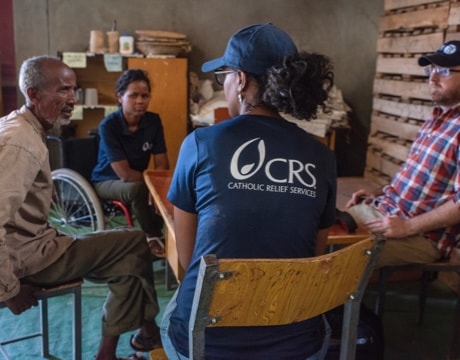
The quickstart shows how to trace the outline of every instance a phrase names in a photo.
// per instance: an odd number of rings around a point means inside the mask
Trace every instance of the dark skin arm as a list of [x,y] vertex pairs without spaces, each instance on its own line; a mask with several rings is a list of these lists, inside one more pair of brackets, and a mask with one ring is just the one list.
[[[143,173],[139,171],[130,168],[129,164],[127,160],[123,160],[111,163],[112,168],[116,174],[122,181],[127,182],[143,181]],[[156,170],[165,170],[169,169],[169,164],[166,152],[165,153],[157,154],[153,155],[154,166]]]
[[176,207],[174,207],[174,223],[176,239],[176,244],[179,260],[183,268],[186,269],[189,265],[192,257],[195,244],[196,233],[197,229],[197,215],[192,213],[187,212]]

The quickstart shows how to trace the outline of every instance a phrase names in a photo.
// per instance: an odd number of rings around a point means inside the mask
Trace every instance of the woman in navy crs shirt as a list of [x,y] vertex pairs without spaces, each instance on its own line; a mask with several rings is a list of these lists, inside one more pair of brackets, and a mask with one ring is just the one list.
[[[201,256],[212,253],[219,258],[288,258],[311,257],[324,252],[329,227],[335,222],[336,168],[334,155],[326,146],[294,124],[283,119],[280,113],[288,113],[300,119],[315,119],[318,106],[324,108],[333,80],[332,66],[328,58],[319,54],[299,52],[289,35],[271,23],[248,26],[238,31],[230,38],[223,56],[205,63],[202,67],[203,72],[214,71],[217,83],[223,85],[231,119],[210,127],[195,130],[184,140],[167,198],[173,203],[178,256],[186,272],[184,278],[165,311],[161,328],[163,345],[169,359],[187,359],[189,355],[188,346],[188,329],[191,305]],[[223,327],[206,329],[205,353],[207,359],[319,359],[323,357],[328,340],[328,331],[322,315],[309,320],[281,326],[259,327]]]

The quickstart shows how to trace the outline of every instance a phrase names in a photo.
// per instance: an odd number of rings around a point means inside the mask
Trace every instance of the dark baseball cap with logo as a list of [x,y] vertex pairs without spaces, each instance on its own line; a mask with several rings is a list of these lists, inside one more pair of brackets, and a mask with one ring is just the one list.
[[268,69],[286,56],[296,54],[298,50],[291,37],[285,32],[271,23],[252,25],[241,29],[234,34],[232,36],[228,42],[225,52],[223,56],[209,61],[202,65],[202,71],[207,72],[212,71],[225,66],[236,69],[248,72],[255,75],[264,75]]
[[421,66],[426,66],[432,64],[443,67],[449,67],[460,66],[460,41],[455,40],[447,42],[440,47],[434,54],[423,56],[418,59],[418,64]]

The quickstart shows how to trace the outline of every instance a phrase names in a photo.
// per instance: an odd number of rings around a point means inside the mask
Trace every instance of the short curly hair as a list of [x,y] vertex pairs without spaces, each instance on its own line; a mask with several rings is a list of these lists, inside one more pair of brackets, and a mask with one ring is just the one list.
[[257,76],[251,75],[257,82],[259,86],[259,97],[258,101],[280,112],[291,115],[299,119],[303,119],[308,120],[316,118],[319,106],[326,112],[328,111],[327,106],[328,94],[334,83],[333,65],[327,56],[315,53],[299,52],[299,53],[285,57],[282,62],[271,67],[264,76]]
[[143,81],[147,83],[149,94],[151,91],[151,84],[147,72],[141,69],[131,69],[124,71],[117,81],[116,86],[116,95],[123,95],[126,91],[129,85],[130,84],[135,81]]

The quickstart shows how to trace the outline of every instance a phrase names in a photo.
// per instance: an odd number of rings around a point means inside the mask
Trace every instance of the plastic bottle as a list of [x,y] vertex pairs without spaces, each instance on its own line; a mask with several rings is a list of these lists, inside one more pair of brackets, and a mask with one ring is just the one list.
[[133,36],[127,34],[123,34],[119,39],[119,50],[120,54],[125,55],[129,55],[133,54],[134,50],[134,40]]

